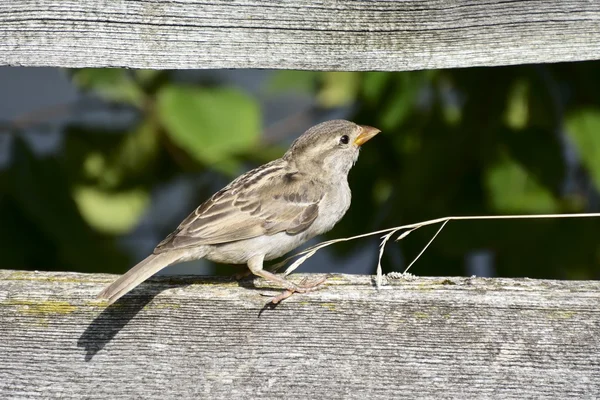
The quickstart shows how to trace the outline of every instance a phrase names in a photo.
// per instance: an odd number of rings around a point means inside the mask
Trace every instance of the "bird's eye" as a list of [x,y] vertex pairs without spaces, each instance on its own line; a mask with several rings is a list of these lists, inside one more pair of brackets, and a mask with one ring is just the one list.
[[342,135],[340,139],[340,143],[344,144],[348,144],[349,140],[349,137],[346,135]]

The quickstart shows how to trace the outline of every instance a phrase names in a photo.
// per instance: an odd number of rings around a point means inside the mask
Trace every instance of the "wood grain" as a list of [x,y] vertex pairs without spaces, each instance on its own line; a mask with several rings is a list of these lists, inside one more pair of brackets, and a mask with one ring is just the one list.
[[140,0],[13,0],[0,2],[0,65],[75,67],[119,67],[165,69],[208,68],[259,68],[333,70],[405,70],[538,63],[600,59],[600,5],[597,0],[526,1],[506,0],[345,0],[212,0],[178,0],[174,1]]
[[248,398],[278,399],[285,398],[596,398],[600,397],[600,282],[515,279],[430,278],[386,280],[384,288],[375,290],[371,276],[336,275],[328,279],[326,286],[314,293],[293,296],[274,309],[262,309],[267,299],[262,293],[274,294],[262,280],[237,282],[225,279],[159,278],[146,283],[108,309],[94,296],[115,276],[67,273],[41,273],[4,270],[0,272],[0,398],[208,398],[215,399]]

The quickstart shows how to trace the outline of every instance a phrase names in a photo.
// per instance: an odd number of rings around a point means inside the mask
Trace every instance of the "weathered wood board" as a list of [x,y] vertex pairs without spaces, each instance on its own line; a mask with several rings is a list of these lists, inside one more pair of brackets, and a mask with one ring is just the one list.
[[158,1],[152,0],[0,0],[0,65],[74,67],[120,67],[166,69],[207,68],[263,68],[329,70],[405,70],[573,61],[600,59],[600,4],[597,0],[523,1],[488,0],[391,0],[387,1],[359,0],[217,0],[208,2],[203,0]]
[[94,296],[115,276],[1,270],[0,279],[0,398],[209,398],[213,399],[252,398],[272,399],[299,398],[600,398],[600,282],[511,279],[445,278],[387,279],[386,285],[377,291],[370,276],[333,275],[319,292],[293,296],[273,309],[262,309],[272,291],[260,280],[235,281],[205,278],[157,278],[145,284],[108,309]]

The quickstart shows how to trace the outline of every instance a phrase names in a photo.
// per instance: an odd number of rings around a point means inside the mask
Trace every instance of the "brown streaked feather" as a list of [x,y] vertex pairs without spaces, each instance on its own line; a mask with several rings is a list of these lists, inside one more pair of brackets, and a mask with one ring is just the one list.
[[156,247],[154,253],[158,254],[170,250],[205,245],[219,244],[253,238],[264,234],[269,235],[284,231],[290,234],[297,234],[307,229],[317,217],[319,212],[318,204],[323,194],[318,183],[308,179],[298,172],[286,170],[282,160],[264,165],[241,176],[200,206],[182,222],[177,229]]
[[306,208],[305,208],[302,214],[296,216],[290,227],[286,229],[286,232],[290,234],[296,234],[306,230],[318,215],[318,205],[314,204]]

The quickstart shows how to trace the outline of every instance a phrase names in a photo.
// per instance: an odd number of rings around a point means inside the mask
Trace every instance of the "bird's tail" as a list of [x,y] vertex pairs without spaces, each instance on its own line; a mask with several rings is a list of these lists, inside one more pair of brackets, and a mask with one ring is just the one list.
[[177,251],[171,251],[163,253],[157,254],[152,254],[140,262],[108,286],[98,294],[98,298],[103,298],[108,300],[108,305],[112,304],[124,295],[157,272],[181,259],[181,253]]

